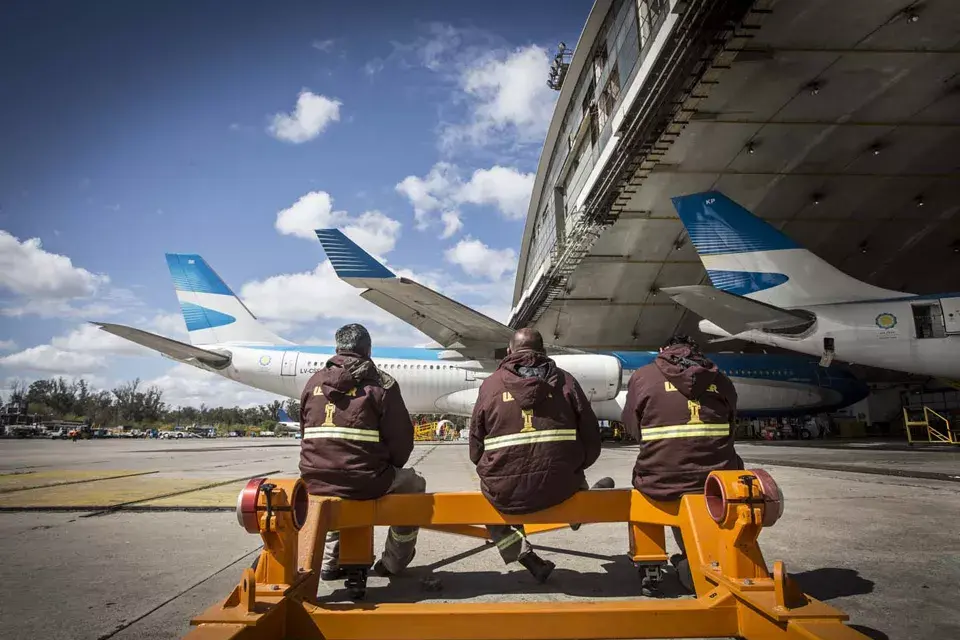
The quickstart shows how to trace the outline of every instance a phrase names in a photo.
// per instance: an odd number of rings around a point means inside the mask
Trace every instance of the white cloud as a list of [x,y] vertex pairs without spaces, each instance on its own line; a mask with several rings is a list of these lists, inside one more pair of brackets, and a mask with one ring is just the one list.
[[458,212],[456,211],[445,211],[441,213],[441,221],[444,227],[440,237],[444,239],[450,238],[459,231],[463,227],[463,223]]
[[18,348],[16,342],[12,340],[0,340],[0,351],[14,351]]
[[445,162],[438,162],[425,177],[408,176],[396,185],[396,190],[407,198],[413,206],[417,228],[423,231],[437,220],[437,213],[444,228],[442,238],[449,238],[463,226],[460,218],[459,207],[466,204],[495,206],[506,219],[520,220],[525,218],[535,176],[531,173],[524,173],[512,168],[496,165],[488,169],[475,170],[469,180],[463,181],[456,166]]
[[455,196],[460,180],[455,166],[448,163],[440,162],[433,166],[425,178],[409,175],[396,185],[396,190],[408,198],[413,206],[417,228],[423,230],[429,226],[432,213],[456,207],[457,201]]
[[489,169],[476,170],[469,181],[461,188],[458,196],[461,202],[480,205],[487,204],[493,205],[509,219],[521,220],[525,218],[535,178],[533,173],[522,173],[514,169],[497,165]]
[[369,321],[387,324],[395,321],[393,317],[360,297],[360,291],[339,279],[329,261],[323,261],[312,271],[272,276],[260,281],[252,281],[243,285],[240,292],[242,298],[255,315],[262,319],[272,321],[296,321],[301,324],[326,319]]
[[73,374],[80,374],[104,368],[107,364],[105,358],[101,355],[68,351],[47,344],[37,346],[0,358],[0,366],[12,368],[54,373]]
[[309,141],[315,138],[326,129],[331,122],[339,121],[342,103],[338,100],[315,94],[304,88],[298,96],[296,106],[292,114],[278,113],[273,116],[268,132],[276,138],[280,140],[297,144]]
[[34,238],[22,241],[5,231],[0,230],[0,287],[19,295],[27,296],[35,300],[63,300],[94,295],[99,288],[109,283],[109,278],[105,275],[95,274],[74,265],[69,257],[45,251],[39,238]]
[[106,332],[95,325],[87,324],[78,327],[63,336],[55,337],[51,340],[50,345],[65,352],[73,352],[79,354],[127,355],[146,355],[152,352],[146,348]]
[[278,212],[275,227],[280,233],[312,240],[316,239],[315,230],[321,228],[338,227],[355,242],[369,252],[379,255],[389,253],[395,246],[400,233],[401,223],[377,211],[368,211],[353,217],[344,211],[334,211],[332,197],[325,191],[314,191],[304,195],[288,208]]
[[500,281],[505,274],[513,272],[516,267],[517,256],[514,250],[509,248],[499,250],[491,248],[481,241],[468,237],[445,251],[445,257],[447,261],[459,265],[467,274],[478,277],[484,277],[494,281]]
[[155,316],[145,323],[148,328],[164,336],[179,339],[187,338],[188,334],[182,315],[179,313],[163,313]]
[[63,300],[24,300],[11,303],[7,302],[0,303],[0,315],[10,317],[22,317],[30,315],[34,315],[44,318],[71,318],[94,319],[106,318],[115,315],[121,310],[117,307],[106,303],[97,302],[78,304]]
[[322,40],[316,39],[311,42],[311,47],[322,52],[328,53],[331,52],[335,43],[335,39],[326,39]]
[[270,402],[281,397],[266,392],[254,389],[203,370],[184,364],[178,364],[159,377],[143,382],[142,387],[157,386],[163,393],[163,401],[172,406],[191,406],[198,407],[202,404],[209,406],[239,406],[244,408]]
[[469,64],[460,73],[459,84],[468,105],[468,116],[465,123],[446,125],[441,133],[441,146],[448,149],[463,141],[482,146],[495,142],[509,140],[522,143],[542,143],[554,108],[556,93],[546,86],[550,63],[550,57],[546,49],[535,44],[510,51],[493,51]]
[[380,72],[385,68],[385,64],[383,60],[379,58],[376,58],[369,61],[364,65],[363,69],[364,73],[368,76],[373,76]]
[[[108,333],[93,324],[85,323],[64,334],[52,338],[49,343],[35,346],[0,358],[0,365],[10,368],[62,374],[84,374],[104,368],[111,363],[111,356],[154,356],[154,352],[146,348]],[[185,325],[178,314],[158,314],[151,319],[139,318],[129,323],[134,326],[151,329],[175,338],[186,337]],[[174,320],[180,326],[177,330]]]

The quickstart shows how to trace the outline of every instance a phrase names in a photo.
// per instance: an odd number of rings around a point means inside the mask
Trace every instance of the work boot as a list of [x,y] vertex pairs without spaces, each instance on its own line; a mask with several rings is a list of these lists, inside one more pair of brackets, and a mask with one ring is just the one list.
[[554,563],[548,560],[544,560],[531,551],[518,559],[519,563],[531,573],[538,583],[545,583],[548,578],[555,567]]
[[321,581],[335,581],[345,579],[348,573],[341,567],[337,567],[335,568],[321,569],[320,575]]
[[[373,568],[373,572],[379,577],[390,577],[395,574],[389,570],[383,562],[381,557],[374,565]],[[416,553],[416,549],[415,548],[411,554],[410,560],[408,563],[412,562],[415,557]]]
[[[615,483],[613,479],[609,477],[603,477],[592,485],[589,489],[611,489],[615,487]],[[581,523],[574,523],[570,525],[571,530],[577,531],[581,527]]]

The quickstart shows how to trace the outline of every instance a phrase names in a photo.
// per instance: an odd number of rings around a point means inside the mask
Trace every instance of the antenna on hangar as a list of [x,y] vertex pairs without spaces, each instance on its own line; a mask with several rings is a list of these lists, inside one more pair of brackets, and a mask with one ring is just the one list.
[[556,91],[560,90],[570,64],[572,58],[573,52],[569,50],[564,42],[560,42],[557,47],[557,51],[552,62],[547,83],[548,87]]

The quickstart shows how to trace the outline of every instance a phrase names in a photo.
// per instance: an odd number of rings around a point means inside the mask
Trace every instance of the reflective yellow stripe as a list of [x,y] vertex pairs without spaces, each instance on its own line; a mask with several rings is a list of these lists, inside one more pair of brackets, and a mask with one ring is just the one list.
[[484,450],[493,450],[509,446],[531,444],[542,442],[575,441],[578,434],[575,429],[559,429],[557,430],[551,430],[533,431],[489,438],[484,439]]
[[730,426],[727,422],[721,424],[705,424],[673,425],[667,426],[642,428],[641,433],[642,441],[649,441],[667,439],[710,436],[716,437],[730,434]]
[[521,542],[523,538],[522,534],[516,531],[498,541],[496,545],[498,549],[504,549]]
[[303,437],[306,439],[317,438],[334,438],[367,442],[380,442],[379,432],[373,430],[342,427],[322,427],[312,427],[304,429]]
[[391,528],[389,532],[390,537],[395,541],[399,543],[404,543],[411,542],[416,540],[418,536],[418,531],[415,531],[409,534],[398,534]]

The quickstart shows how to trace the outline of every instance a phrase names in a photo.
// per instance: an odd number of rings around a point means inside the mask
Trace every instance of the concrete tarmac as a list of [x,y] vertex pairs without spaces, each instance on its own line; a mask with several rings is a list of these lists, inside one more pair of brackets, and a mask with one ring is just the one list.
[[[237,492],[249,476],[297,474],[298,443],[292,440],[187,440],[170,441],[118,440],[72,442],[0,440],[0,637],[13,639],[41,637],[91,639],[179,638],[189,630],[188,619],[227,595],[260,548],[259,539],[240,530],[233,513]],[[774,446],[745,443],[737,446],[748,467],[764,466],[774,474],[784,491],[787,510],[779,523],[761,534],[760,543],[768,563],[780,558],[805,591],[851,614],[851,623],[872,638],[960,638],[960,616],[955,597],[960,578],[960,452],[938,449],[904,451],[818,443],[801,446]],[[638,597],[639,574],[626,559],[625,526],[610,523],[537,535],[531,541],[558,566],[547,585],[538,585],[520,568],[504,568],[494,548],[475,540],[423,530],[416,559],[406,576],[390,580],[371,577],[367,601],[552,601]],[[476,490],[478,483],[464,445],[418,444],[411,458],[432,491]],[[587,479],[611,475],[619,486],[628,486],[636,447],[607,447]],[[421,591],[418,580],[428,574],[440,578],[444,590],[436,594]],[[336,583],[321,590],[321,597],[342,601],[344,593]],[[665,590],[675,588],[668,575]]]

